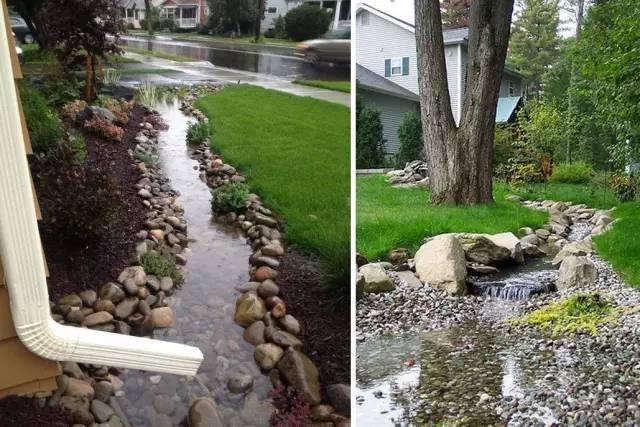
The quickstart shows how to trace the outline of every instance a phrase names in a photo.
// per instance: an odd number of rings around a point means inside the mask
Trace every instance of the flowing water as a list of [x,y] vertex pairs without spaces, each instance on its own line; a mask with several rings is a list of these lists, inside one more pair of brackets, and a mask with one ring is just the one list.
[[[593,372],[585,361],[598,357],[587,350],[569,351],[565,348],[555,349],[504,329],[497,329],[479,320],[456,327],[409,335],[389,335],[370,339],[358,344],[356,381],[357,418],[362,425],[391,426],[430,425],[445,420],[456,420],[461,425],[477,426],[505,425],[493,404],[501,400],[518,400],[545,390],[564,390],[578,377],[592,377]],[[517,300],[526,299],[537,293],[554,291],[557,270],[553,269],[549,259],[538,259],[516,266],[505,267],[497,274],[477,279],[472,285],[474,293],[489,297],[484,302],[479,318],[499,321],[518,313]],[[579,240],[588,236],[592,227],[587,224],[578,223],[573,226],[567,241]],[[554,421],[552,409],[540,405],[537,412],[537,423],[550,426]],[[512,421],[509,425],[521,425]]]
[[[242,339],[243,329],[233,322],[235,301],[239,293],[233,288],[248,281],[248,259],[251,253],[243,237],[236,232],[212,221],[210,210],[210,193],[206,184],[199,179],[198,162],[190,158],[185,139],[187,125],[192,121],[179,110],[179,102],[161,102],[156,108],[170,127],[161,133],[159,140],[160,162],[173,188],[180,193],[178,200],[184,209],[189,237],[194,240],[190,245],[185,282],[169,300],[176,319],[175,327],[154,332],[154,338],[197,346],[202,350],[205,358],[197,376],[193,378],[129,370],[124,376],[124,394],[117,398],[132,426],[153,426],[180,425],[187,415],[189,404],[195,397],[210,396],[217,402],[228,426],[251,426],[268,425],[272,407],[265,400],[271,387],[270,381],[259,370],[254,361],[253,347]],[[232,395],[227,388],[228,377],[239,372],[251,375],[255,384],[247,395]]]

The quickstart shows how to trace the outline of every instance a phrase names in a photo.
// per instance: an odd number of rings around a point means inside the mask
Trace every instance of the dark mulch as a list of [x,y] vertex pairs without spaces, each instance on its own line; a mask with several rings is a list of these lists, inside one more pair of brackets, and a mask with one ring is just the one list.
[[319,369],[321,381],[324,387],[337,383],[343,383],[350,384],[350,321],[349,306],[343,303],[337,305],[335,297],[321,288],[321,276],[318,262],[289,248],[281,262],[277,281],[283,298],[287,304],[288,312],[300,322],[302,329],[302,340],[305,346],[305,353],[315,362]]
[[0,400],[0,426],[27,427],[68,427],[72,421],[66,417],[56,408],[47,407],[43,408],[39,408],[35,399],[15,397],[8,397]]
[[[114,279],[128,264],[135,249],[135,234],[144,227],[145,211],[135,188],[139,175],[128,152],[136,146],[134,139],[146,114],[144,108],[137,106],[132,111],[130,121],[126,126],[122,142],[118,143],[103,140],[93,135],[87,135],[87,162],[90,167],[99,167],[110,170],[118,186],[121,201],[116,219],[105,235],[87,242],[65,241],[59,233],[40,221],[40,232],[50,276],[48,281],[51,295],[53,299],[69,293],[85,289],[94,289],[103,284]],[[34,184],[38,193],[38,182],[34,176]]]

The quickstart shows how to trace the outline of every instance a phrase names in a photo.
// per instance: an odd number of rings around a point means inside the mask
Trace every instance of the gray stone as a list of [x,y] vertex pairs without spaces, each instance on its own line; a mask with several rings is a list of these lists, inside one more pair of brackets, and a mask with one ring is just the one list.
[[108,381],[98,381],[94,386],[95,395],[95,399],[107,403],[110,398],[113,394],[113,388],[112,384]]
[[174,285],[173,281],[171,277],[164,277],[160,279],[160,289],[165,292],[169,292],[173,290]]
[[123,320],[127,318],[132,315],[135,311],[137,307],[139,301],[137,297],[128,297],[117,304],[115,311],[115,317],[118,319]]
[[243,338],[252,345],[256,346],[265,342],[265,325],[263,321],[256,321],[246,328],[243,334]]
[[492,241],[489,235],[466,233],[454,235],[462,246],[467,260],[478,263],[488,265],[495,265],[503,263],[509,259],[511,255],[509,249]]
[[277,364],[277,368],[287,381],[291,385],[303,393],[308,403],[312,405],[315,405],[321,402],[320,386],[317,368],[311,360],[303,353],[292,348],[288,348],[280,360]]
[[465,255],[464,249],[456,237],[451,234],[437,236],[421,246],[415,255],[415,266],[418,277],[424,282],[435,288],[444,290],[451,295],[462,295],[467,293],[466,279],[467,273]]
[[334,384],[327,387],[327,395],[331,404],[335,408],[338,413],[347,417],[350,417],[351,413],[351,401],[350,386],[346,384]]
[[275,330],[271,335],[271,341],[280,346],[284,348],[292,347],[298,350],[301,350],[303,346],[302,342],[292,334],[285,331],[279,330]]
[[188,419],[189,427],[224,427],[225,425],[222,416],[218,410],[215,402],[210,398],[198,398],[192,402],[189,411]]
[[231,374],[231,375],[227,383],[228,389],[233,393],[244,393],[250,390],[253,386],[253,376],[238,372]]
[[128,278],[124,281],[123,285],[125,292],[129,295],[136,295],[138,291],[138,287],[135,282],[133,278]]
[[109,282],[101,287],[99,295],[101,299],[110,301],[116,304],[124,299],[126,295],[124,291],[115,283]]
[[580,257],[573,255],[568,255],[563,261],[560,267],[559,272],[558,279],[556,283],[558,290],[564,290],[572,288],[579,288],[588,286],[596,282],[599,275],[595,266],[587,257]]
[[82,307],[82,301],[80,297],[76,294],[70,294],[61,298],[58,302],[59,305],[65,305],[73,307]]
[[258,294],[261,298],[266,299],[273,296],[277,296],[279,293],[279,288],[274,281],[269,279],[270,280],[266,280],[259,285],[257,291]]
[[412,271],[399,271],[395,273],[399,280],[406,284],[409,287],[413,289],[419,288],[423,286],[422,282],[420,281]]
[[286,314],[286,315],[278,320],[278,325],[284,330],[294,335],[300,335],[301,329],[300,324],[296,318],[290,314]]
[[387,292],[392,290],[396,287],[393,282],[384,269],[384,268],[376,264],[367,264],[360,267],[359,272],[362,278],[363,284],[363,291],[366,293],[378,293]]
[[271,343],[264,343],[266,344],[261,344],[255,347],[254,352],[254,356],[256,361],[260,368],[266,371],[273,369],[282,357],[284,352],[282,348],[275,344]]
[[86,307],[93,307],[97,299],[97,293],[93,290],[84,290],[79,293],[79,295],[83,303]]
[[114,414],[113,409],[107,404],[99,400],[93,400],[91,403],[91,411],[95,418],[99,422],[107,422]]
[[100,311],[87,316],[86,316],[83,322],[83,326],[91,327],[111,322],[113,320],[113,316],[109,313],[105,311]]

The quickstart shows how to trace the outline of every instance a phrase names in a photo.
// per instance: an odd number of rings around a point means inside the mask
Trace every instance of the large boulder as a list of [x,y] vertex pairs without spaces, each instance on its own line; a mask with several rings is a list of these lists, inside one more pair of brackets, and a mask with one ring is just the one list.
[[487,237],[496,245],[508,249],[510,254],[510,258],[514,261],[518,263],[524,263],[524,258],[520,241],[513,233],[509,232],[487,235]]
[[556,255],[552,261],[552,265],[556,267],[562,264],[565,258],[572,255],[577,256],[583,256],[589,254],[593,252],[593,247],[591,239],[584,239],[566,244]]
[[315,405],[320,403],[321,399],[320,387],[318,370],[312,361],[303,353],[290,347],[285,351],[284,355],[277,364],[277,367],[289,384],[304,394],[307,401],[310,405]]
[[588,258],[580,256],[570,255],[564,259],[559,270],[559,275],[556,284],[558,290],[563,290],[571,288],[579,288],[594,284],[598,277],[598,273],[596,267]]
[[415,268],[419,278],[431,286],[435,288],[444,290],[451,295],[464,295],[467,291],[466,281],[467,273],[465,255],[464,249],[456,237],[452,234],[445,234],[437,236],[421,246],[415,256]]
[[492,241],[489,235],[465,233],[463,234],[457,234],[456,237],[464,250],[467,260],[478,263],[488,265],[494,265],[502,263],[509,259],[511,254],[508,248],[498,245]]
[[366,264],[360,268],[359,272],[361,276],[363,293],[378,293],[390,291],[394,289],[394,283],[380,264]]

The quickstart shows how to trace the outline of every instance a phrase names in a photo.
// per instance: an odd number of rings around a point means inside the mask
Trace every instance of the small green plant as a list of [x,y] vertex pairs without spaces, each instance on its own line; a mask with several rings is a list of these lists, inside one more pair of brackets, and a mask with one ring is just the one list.
[[187,145],[191,146],[196,146],[206,141],[210,137],[209,126],[207,123],[201,122],[196,122],[189,124],[186,136]]
[[213,190],[212,191],[212,197],[211,201],[212,211],[218,214],[223,214],[231,212],[242,212],[246,207],[246,202],[249,196],[249,189],[247,185],[243,183],[227,183]]
[[157,163],[157,159],[153,156],[149,154],[139,151],[135,151],[134,156],[135,160],[145,163],[147,165],[151,166],[155,166]]
[[27,83],[21,81],[19,86],[23,110],[27,126],[32,147],[35,153],[47,153],[55,148],[62,135],[61,122],[55,112],[47,103],[46,99],[38,89]]
[[155,106],[158,101],[158,92],[156,86],[148,81],[144,81],[139,87],[136,92],[135,97],[136,101],[143,105],[147,107],[151,107]]
[[87,156],[86,140],[83,134],[76,131],[72,131],[69,136],[69,144],[75,156],[76,161],[80,164],[83,164]]
[[597,334],[599,326],[614,321],[619,313],[610,301],[601,296],[598,292],[583,294],[577,294],[555,303],[545,306],[511,322],[516,325],[527,325],[536,326],[555,335],[566,333],[587,333],[593,335]]
[[158,251],[149,251],[141,256],[140,263],[147,274],[155,275],[157,277],[169,277],[173,280],[174,284],[179,285],[183,283],[184,279],[182,272],[177,266],[174,257],[166,251],[156,252]]
[[106,85],[115,85],[119,83],[121,79],[123,73],[119,70],[114,68],[108,68],[104,70],[103,83]]
[[400,168],[404,168],[405,164],[412,161],[424,159],[424,146],[422,128],[420,117],[414,112],[409,112],[405,114],[398,130],[398,135],[400,142],[400,148],[396,156],[396,166]]
[[595,174],[591,165],[583,161],[578,161],[571,163],[560,163],[556,165],[550,178],[550,181],[556,183],[583,184],[588,184],[595,175]]

